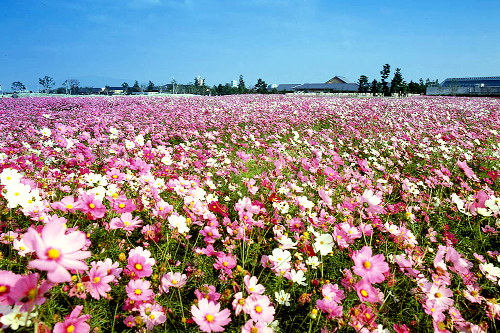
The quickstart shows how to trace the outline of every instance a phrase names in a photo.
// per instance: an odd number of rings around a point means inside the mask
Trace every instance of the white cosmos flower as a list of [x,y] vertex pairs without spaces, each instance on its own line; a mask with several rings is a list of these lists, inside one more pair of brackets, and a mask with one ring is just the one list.
[[272,255],[268,258],[274,263],[274,267],[283,270],[290,268],[291,253],[288,251],[277,248],[272,251]]
[[48,128],[43,128],[41,132],[42,134],[43,135],[48,137],[51,136],[51,132],[52,133],[50,129]]
[[297,270],[292,269],[291,272],[291,280],[296,283],[300,285],[306,286],[308,284],[304,281],[306,281],[306,277],[304,276],[304,272],[301,270],[295,271]]
[[177,228],[179,233],[188,233],[189,231],[189,229],[186,222],[186,218],[182,216],[172,215],[168,218],[168,221],[171,227],[176,228]]
[[319,253],[323,256],[325,256],[332,252],[334,243],[333,238],[330,234],[321,234],[320,236],[316,238],[314,245],[314,250]]
[[290,294],[285,292],[284,290],[280,290],[280,292],[275,292],[275,298],[278,304],[288,306],[290,306],[290,301],[289,303],[290,298]]

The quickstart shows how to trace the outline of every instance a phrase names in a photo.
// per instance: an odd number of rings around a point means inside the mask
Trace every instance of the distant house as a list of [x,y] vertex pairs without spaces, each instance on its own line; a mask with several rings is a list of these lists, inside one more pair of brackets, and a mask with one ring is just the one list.
[[427,87],[426,91],[426,95],[459,95],[482,96],[496,96],[500,95],[500,75],[495,77],[479,77],[457,78],[446,78],[441,84]]
[[344,77],[340,76],[336,76],[326,82],[326,84],[331,84],[338,83],[342,84],[343,83],[353,83]]
[[306,83],[298,86],[294,87],[294,91],[311,92],[324,92],[328,93],[328,92],[332,93],[337,92],[358,92],[358,84],[354,83]]
[[300,85],[301,84],[279,84],[277,87],[277,91],[280,92],[293,92],[294,90],[293,88]]
[[358,91],[358,84],[353,83],[344,77],[340,76],[335,76],[329,80],[325,83],[314,83],[292,84],[281,84],[277,86],[278,92],[302,92],[325,93],[338,93],[343,92],[350,93]]

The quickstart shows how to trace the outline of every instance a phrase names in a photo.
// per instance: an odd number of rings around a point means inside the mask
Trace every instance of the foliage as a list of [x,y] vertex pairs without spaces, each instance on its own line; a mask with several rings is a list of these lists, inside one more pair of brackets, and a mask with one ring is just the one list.
[[390,73],[390,66],[389,64],[385,64],[383,67],[382,71],[380,72],[381,76],[382,92],[384,96],[390,96],[390,91],[388,85],[387,78],[389,77]]
[[53,78],[46,75],[43,78],[39,78],[39,83],[43,88],[44,86],[44,91],[47,92],[52,88],[54,87],[55,83],[54,79]]
[[12,83],[11,87],[13,91],[17,92],[26,90],[26,89],[25,85],[21,82],[20,81],[16,81]]

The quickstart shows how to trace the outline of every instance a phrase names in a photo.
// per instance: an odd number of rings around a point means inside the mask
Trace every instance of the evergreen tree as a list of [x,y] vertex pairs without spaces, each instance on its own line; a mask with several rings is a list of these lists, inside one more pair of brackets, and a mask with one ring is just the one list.
[[393,78],[391,82],[390,92],[393,93],[398,93],[401,97],[404,87],[403,83],[404,81],[401,73],[401,69],[397,67]]
[[373,95],[373,96],[377,96],[380,92],[380,83],[375,79],[374,79],[371,84],[370,91]]
[[389,64],[385,64],[383,67],[382,71],[380,73],[381,75],[382,91],[385,97],[386,96],[390,96],[390,92],[388,86],[387,78],[389,77],[390,73],[390,66]]
[[245,85],[245,83],[243,79],[243,75],[240,75],[239,78],[238,89],[238,93],[241,94],[245,94],[247,93],[247,89]]
[[267,86],[266,82],[259,78],[256,85],[255,86],[256,92],[260,94],[264,94],[268,92],[267,90]]
[[367,93],[370,88],[370,86],[368,78],[366,75],[361,75],[359,79],[358,80],[358,92],[363,93]]

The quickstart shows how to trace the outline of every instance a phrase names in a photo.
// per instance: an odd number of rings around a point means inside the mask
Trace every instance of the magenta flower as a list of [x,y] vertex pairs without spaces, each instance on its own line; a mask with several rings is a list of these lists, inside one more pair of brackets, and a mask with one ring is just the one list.
[[378,291],[368,282],[366,280],[362,279],[362,280],[355,284],[354,287],[358,295],[359,299],[363,302],[365,302],[374,303],[379,301],[378,295]]
[[146,280],[142,280],[138,279],[139,280],[131,280],[126,286],[126,288],[127,296],[131,299],[135,301],[147,301],[153,294],[153,290],[149,289],[150,285],[150,282]]
[[211,302],[204,298],[198,301],[198,306],[192,304],[191,311],[193,316],[193,320],[197,323],[202,331],[207,333],[212,332],[220,332],[225,330],[222,326],[227,325],[231,320],[229,317],[231,312],[227,309],[220,311],[220,304]]
[[90,319],[90,315],[85,315],[79,316],[84,306],[80,305],[74,308],[70,315],[65,318],[64,322],[60,322],[55,325],[53,329],[53,333],[65,333],[69,332],[78,333],[86,333],[90,332],[90,325],[85,322]]
[[108,275],[108,265],[102,265],[97,268],[95,262],[91,262],[92,267],[88,273],[90,280],[90,294],[94,299],[100,299],[100,296],[106,297],[107,292],[111,290],[111,286],[108,285],[116,278],[112,275]]
[[232,273],[232,269],[237,266],[236,265],[236,260],[230,255],[228,255],[224,253],[223,253],[219,255],[216,261],[217,262],[213,264],[213,267],[217,269],[224,270],[225,273],[229,275]]
[[366,282],[371,283],[379,283],[385,280],[384,273],[389,272],[389,265],[385,262],[385,258],[383,254],[372,256],[372,250],[370,246],[364,246],[361,250],[353,255],[352,258],[355,264],[352,268],[353,272],[358,275],[362,277]]
[[15,300],[12,300],[9,296],[12,288],[21,277],[21,276],[9,271],[0,271],[0,305],[13,305]]
[[139,254],[132,255],[134,256],[129,256],[128,260],[128,264],[126,267],[130,272],[130,276],[134,279],[140,278],[147,277],[151,276],[152,272],[152,267],[151,263],[149,263],[145,257]]
[[331,319],[335,317],[339,317],[343,315],[342,314],[343,307],[338,304],[337,302],[332,299],[322,298],[324,299],[318,299],[316,302],[316,306],[322,311],[326,313],[327,313],[327,318]]
[[88,194],[83,192],[76,203],[74,208],[79,210],[85,213],[90,214],[91,219],[96,219],[104,217],[106,212],[106,208],[99,199],[95,198],[95,194],[93,193]]
[[45,301],[44,293],[52,287],[52,283],[45,281],[38,287],[38,273],[34,273],[20,278],[11,289],[9,297],[14,300],[16,305],[21,305],[21,311],[29,311],[33,310],[34,306],[43,304]]
[[71,282],[71,275],[68,270],[74,269],[85,271],[89,268],[82,260],[90,257],[91,253],[88,251],[81,251],[86,242],[86,235],[82,232],[76,231],[65,234],[65,226],[57,222],[50,222],[45,225],[40,234],[33,228],[29,228],[23,239],[28,245],[35,250],[38,259],[30,261],[29,265],[33,268],[48,272],[47,278],[54,283]]

